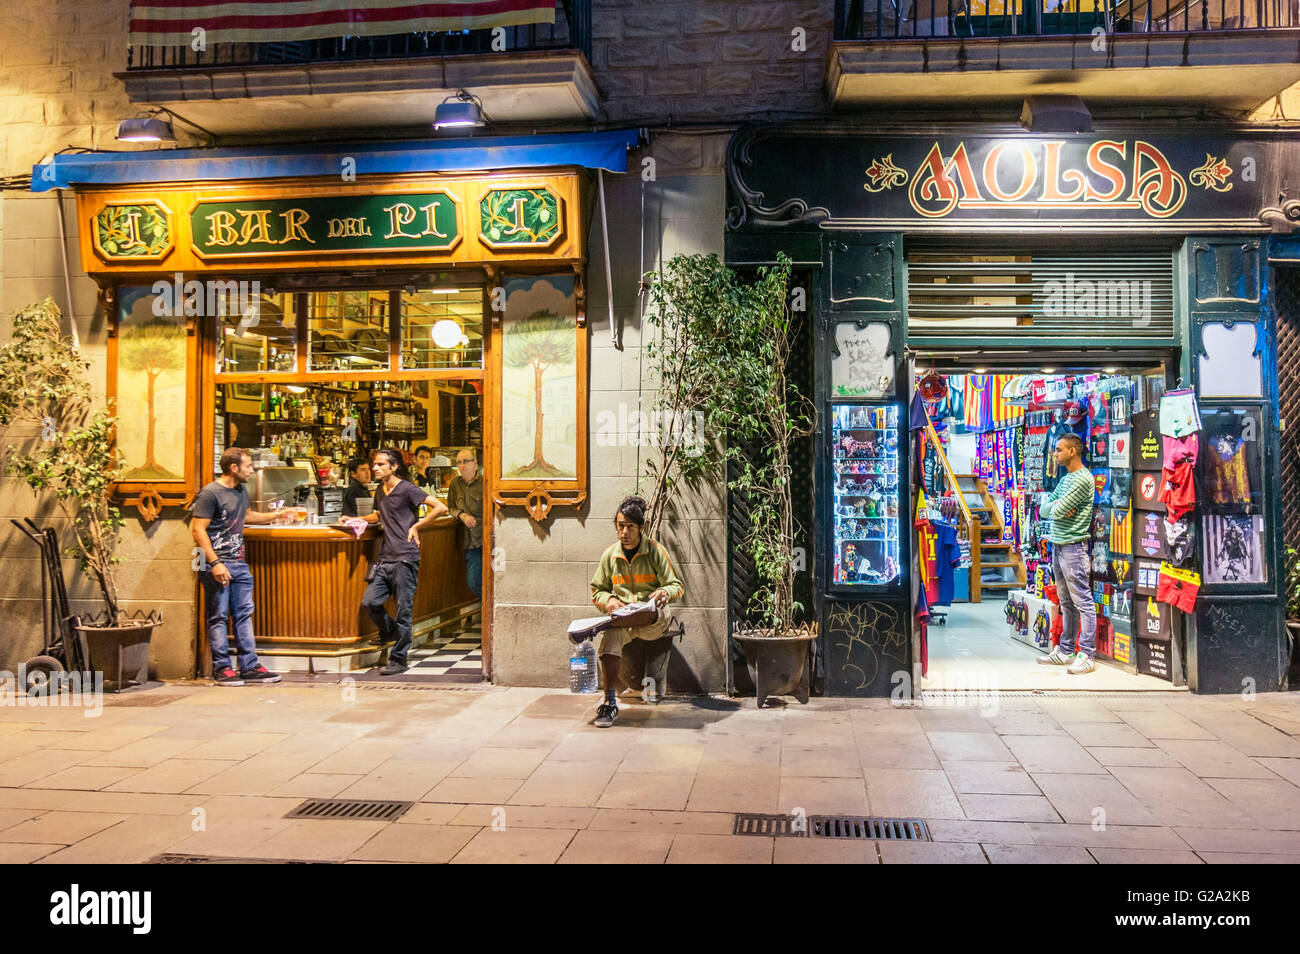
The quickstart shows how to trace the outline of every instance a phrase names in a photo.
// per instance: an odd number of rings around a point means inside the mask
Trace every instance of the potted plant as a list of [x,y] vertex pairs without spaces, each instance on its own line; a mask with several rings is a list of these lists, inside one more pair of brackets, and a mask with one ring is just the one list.
[[[1300,551],[1289,545],[1286,549],[1286,574],[1283,593],[1285,601],[1286,625],[1293,658],[1295,645],[1300,639]],[[1296,668],[1293,662],[1291,669]]]
[[59,309],[49,297],[14,313],[11,340],[0,349],[0,427],[31,429],[25,454],[12,449],[5,462],[5,473],[26,483],[35,493],[50,492],[72,528],[75,546],[68,550],[99,589],[103,610],[73,623],[85,641],[92,669],[104,673],[105,683],[115,691],[147,678],[148,647],[153,630],[162,622],[159,612],[127,614],[120,607],[115,575],[115,551],[124,522],[118,509],[111,504],[112,487],[124,468],[115,446],[115,418],[108,408],[93,408],[93,394],[86,372],[90,365],[61,331]]

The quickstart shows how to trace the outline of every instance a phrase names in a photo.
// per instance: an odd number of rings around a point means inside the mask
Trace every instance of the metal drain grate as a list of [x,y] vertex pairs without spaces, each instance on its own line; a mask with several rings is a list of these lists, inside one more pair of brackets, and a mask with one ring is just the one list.
[[750,813],[735,813],[732,834],[777,837],[806,837],[867,840],[933,841],[928,826],[920,819],[883,818],[860,816],[847,816],[813,815],[806,818],[796,815]]
[[328,798],[317,798],[305,801],[283,817],[290,818],[330,819],[345,820],[390,821],[397,819],[413,806],[413,801],[398,801]]
[[919,819],[880,818],[860,816],[837,816],[815,815],[808,819],[809,837],[866,840],[933,841],[925,821]]
[[150,860],[150,864],[309,864],[337,864],[337,862],[288,859],[266,859],[225,857],[175,853],[164,853]]

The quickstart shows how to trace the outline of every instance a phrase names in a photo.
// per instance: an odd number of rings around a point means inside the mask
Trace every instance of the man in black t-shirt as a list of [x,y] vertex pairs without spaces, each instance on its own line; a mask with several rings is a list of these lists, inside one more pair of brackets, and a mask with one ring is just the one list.
[[[377,561],[371,568],[369,585],[363,597],[363,607],[377,625],[380,642],[395,641],[387,663],[378,670],[382,675],[395,675],[407,670],[407,656],[412,640],[412,609],[419,569],[419,531],[447,512],[447,506],[402,476],[403,464],[400,452],[384,449],[375,453],[372,465],[372,474],[381,484],[375,495],[374,512],[364,517],[346,518],[345,522],[360,520],[370,523],[380,522],[383,530],[382,547]],[[397,620],[389,616],[384,605],[392,595],[397,601]],[[428,515],[419,519],[418,510],[421,505],[429,507]]]
[[367,486],[370,479],[370,469],[368,463],[364,460],[358,458],[350,461],[348,465],[349,483],[343,495],[342,510],[342,516],[358,516],[357,499],[363,499],[370,500],[372,496]]
[[[280,676],[267,671],[257,658],[252,624],[253,606],[253,577],[245,559],[245,550],[242,533],[245,523],[262,524],[274,521],[276,513],[249,510],[245,484],[255,471],[248,451],[232,447],[223,452],[220,459],[221,476],[204,487],[196,497],[192,509],[191,533],[201,552],[200,579],[204,590],[207,628],[213,662],[212,677],[218,685],[238,686],[248,682],[272,683],[280,681]],[[230,662],[228,619],[233,610],[239,670],[234,669]]]

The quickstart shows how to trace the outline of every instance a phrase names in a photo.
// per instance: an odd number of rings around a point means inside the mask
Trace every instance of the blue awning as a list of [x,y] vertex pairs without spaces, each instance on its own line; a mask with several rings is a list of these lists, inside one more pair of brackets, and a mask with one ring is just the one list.
[[356,175],[484,172],[493,170],[575,166],[621,173],[627,171],[627,151],[640,145],[639,130],[618,130],[600,132],[417,141],[260,147],[234,147],[61,154],[33,167],[32,192],[40,192],[77,185],[123,185],[211,180],[237,180],[321,176],[338,177],[346,171]]

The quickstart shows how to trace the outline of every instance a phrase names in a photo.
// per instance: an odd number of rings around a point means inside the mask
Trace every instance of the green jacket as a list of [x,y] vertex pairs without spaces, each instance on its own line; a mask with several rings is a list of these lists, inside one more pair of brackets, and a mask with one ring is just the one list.
[[1040,504],[1040,517],[1051,519],[1050,538],[1053,543],[1060,544],[1080,542],[1089,538],[1091,530],[1095,484],[1093,475],[1085,468],[1080,468],[1063,476],[1046,501]]
[[680,598],[685,588],[677,576],[667,551],[661,544],[643,535],[630,564],[624,556],[621,543],[617,541],[604,552],[596,572],[591,581],[592,601],[603,613],[610,598],[615,597],[624,603],[643,602],[656,590],[662,588],[671,602]]

